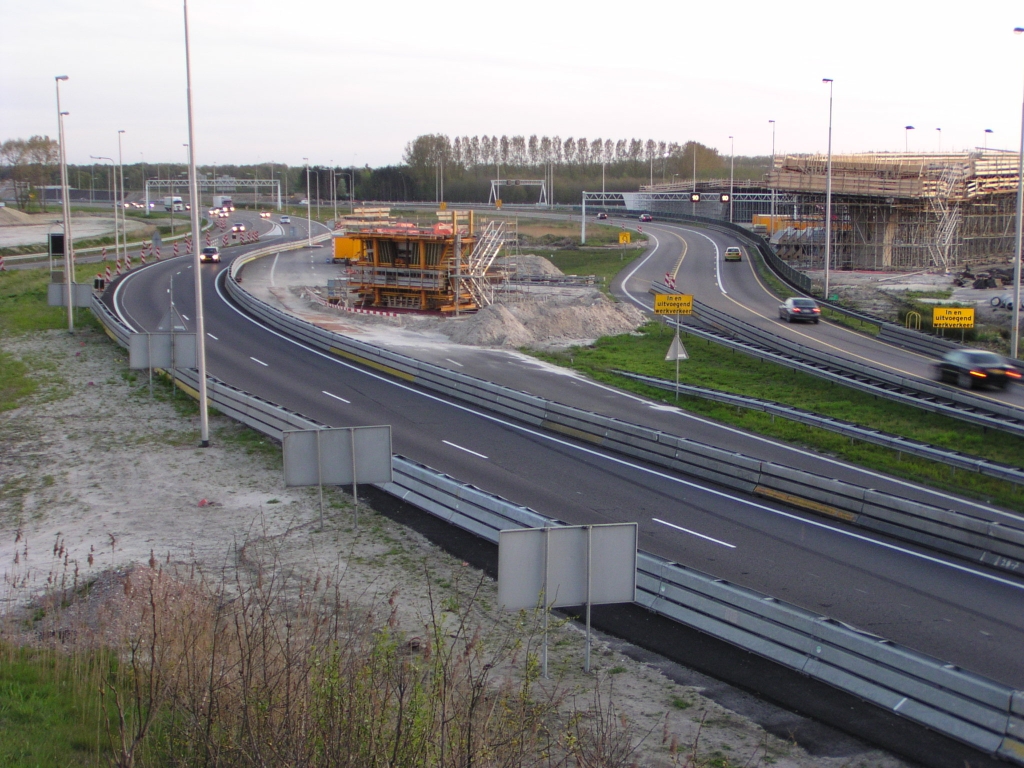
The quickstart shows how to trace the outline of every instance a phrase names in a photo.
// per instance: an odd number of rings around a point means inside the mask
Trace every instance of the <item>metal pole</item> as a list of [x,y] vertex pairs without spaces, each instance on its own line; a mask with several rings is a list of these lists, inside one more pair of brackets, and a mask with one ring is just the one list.
[[321,438],[322,430],[318,429],[316,433],[317,439],[318,484],[319,490],[320,525],[321,532],[324,527],[324,515],[323,492],[322,469],[322,457]]
[[581,244],[586,245],[586,192],[582,191],[582,204],[581,227]]
[[335,228],[337,228],[337,221],[338,217],[337,208],[337,200],[336,177],[336,169],[333,165],[333,160],[331,172],[332,176],[332,196],[334,213],[333,218]]
[[118,136],[119,156],[118,160],[119,168],[120,190],[120,200],[118,206],[118,210],[121,217],[121,222],[122,240],[124,243],[126,254],[128,247],[127,243],[126,222],[124,216],[124,205],[125,193],[122,156],[122,145],[121,136],[126,132],[123,130],[118,130]]
[[[1014,282],[1011,337],[1011,357],[1017,360],[1019,352],[1020,298],[1021,264],[1022,234],[1022,223],[1024,223],[1024,103],[1022,103],[1022,120],[1020,152],[1018,158],[1019,165],[1014,254]],[[1024,32],[1024,28],[1019,27],[1014,29],[1015,35]]]
[[586,643],[585,672],[589,674],[591,667],[590,661],[591,653],[591,612],[592,572],[592,526],[586,526],[587,530],[587,573],[586,596]]
[[310,186],[309,171],[308,158],[303,158],[305,165],[305,169],[307,192],[306,200],[307,208],[307,247],[312,248],[311,235],[311,214],[310,191]]
[[[693,193],[696,193],[696,180],[697,158],[697,145],[695,141],[691,142],[693,153]],[[692,215],[696,215],[696,200],[691,197],[692,205]]]
[[828,301],[829,289],[829,275],[831,255],[831,179],[832,159],[831,155],[832,137],[832,105],[833,79],[827,78],[822,80],[830,85],[829,112],[828,147],[826,178],[825,243],[824,276],[824,299]]
[[358,530],[358,491],[356,465],[356,451],[355,428],[350,428],[351,444],[352,472],[353,503],[354,507],[354,527]]
[[733,191],[734,187],[734,137],[729,135],[730,143],[730,177],[729,200],[729,222],[733,223],[733,199],[734,195]]
[[[771,202],[771,223],[769,231],[769,238],[773,234],[775,225],[776,205],[776,191],[774,186],[772,187]],[[772,159],[771,172],[774,172],[775,158],[775,147],[776,125],[775,120],[769,120],[772,126]]]
[[63,225],[64,231],[64,281],[67,303],[68,331],[73,334],[74,328],[73,307],[74,267],[72,239],[70,216],[66,162],[66,149],[63,118],[66,113],[61,110],[60,99],[60,82],[69,80],[67,75],[55,76],[55,82],[57,102],[59,153],[61,172]]
[[548,677],[548,632],[549,596],[548,592],[549,572],[549,540],[551,529],[550,527],[544,527],[544,568],[543,591],[543,607],[544,611],[543,626],[543,634],[544,640],[542,658],[542,675],[546,680]]
[[205,346],[205,328],[202,295],[202,266],[200,260],[201,247],[198,196],[198,180],[195,160],[196,150],[193,114],[193,98],[191,84],[191,76],[187,0],[183,0],[187,94],[189,169],[189,180],[190,196],[192,201],[191,210],[193,250],[193,267],[195,282],[196,320],[196,335],[198,367],[199,401],[201,425],[200,447],[209,447],[209,425]]

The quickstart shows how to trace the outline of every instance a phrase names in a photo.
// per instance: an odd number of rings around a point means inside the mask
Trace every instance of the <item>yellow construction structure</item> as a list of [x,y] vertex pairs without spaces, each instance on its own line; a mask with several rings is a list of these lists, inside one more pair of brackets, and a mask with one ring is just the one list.
[[488,270],[503,242],[503,237],[494,237],[495,228],[490,226],[480,235],[476,235],[475,218],[473,211],[446,211],[438,213],[439,221],[432,226],[422,226],[409,222],[368,223],[337,232],[334,239],[334,258],[348,265],[348,296],[352,306],[359,308],[381,308],[439,313],[446,315],[475,310],[488,303],[487,292],[482,289]]

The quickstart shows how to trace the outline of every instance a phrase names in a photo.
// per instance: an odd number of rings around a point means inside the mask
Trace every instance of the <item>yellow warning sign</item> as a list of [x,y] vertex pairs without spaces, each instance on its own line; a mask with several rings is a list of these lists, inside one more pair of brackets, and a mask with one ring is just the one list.
[[685,294],[655,294],[654,308],[655,314],[662,315],[688,315],[692,314],[692,308],[693,296]]
[[626,231],[619,232],[618,238],[619,244],[631,244],[631,233]]
[[933,310],[933,327],[938,328],[950,328],[969,329],[974,327],[975,323],[975,312],[974,308],[965,308],[935,307]]

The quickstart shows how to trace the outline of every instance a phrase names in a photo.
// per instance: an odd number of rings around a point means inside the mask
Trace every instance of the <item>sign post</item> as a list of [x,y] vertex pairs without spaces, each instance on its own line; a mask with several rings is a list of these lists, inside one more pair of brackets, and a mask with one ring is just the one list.
[[962,330],[962,342],[964,339],[966,329],[973,329],[975,325],[975,309],[960,307],[933,307],[933,313],[932,324],[934,328],[950,328]]
[[676,361],[676,380],[675,397],[678,401],[679,391],[679,361],[688,359],[688,355],[680,339],[680,315],[692,315],[693,296],[686,294],[655,294],[654,310],[657,315],[676,315],[675,336],[666,356],[666,361]]

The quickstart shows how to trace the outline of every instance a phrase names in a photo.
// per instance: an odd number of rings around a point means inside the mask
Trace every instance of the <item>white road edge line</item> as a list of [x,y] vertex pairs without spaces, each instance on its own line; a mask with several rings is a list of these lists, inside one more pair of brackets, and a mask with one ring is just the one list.
[[446,440],[442,440],[443,443],[455,448],[476,456],[485,459],[490,458],[487,456],[469,449]]
[[219,341],[218,337],[217,337],[211,333],[208,332],[207,335],[210,338],[216,341]]
[[732,549],[736,549],[736,545],[716,539],[711,537],[656,518],[651,518],[655,522],[680,531]]
[[226,299],[219,281],[214,283],[218,296],[224,304],[246,320],[267,332],[310,353],[380,382],[406,391],[532,436],[622,466],[718,497],[730,500],[749,508],[756,509],[884,549],[947,568],[1024,592],[1024,582],[1015,581],[965,565],[920,552],[863,534],[771,507],[759,502],[707,486],[580,445],[528,426],[516,423],[398,382],[305,344],[274,329],[247,314]]
[[270,366],[266,363],[254,357],[250,356],[250,359],[259,364],[265,367],[269,367]]
[[454,364],[460,367],[464,367],[463,364],[457,361],[453,360],[449,358],[445,358],[445,360]]
[[347,404],[351,404],[351,401],[327,391],[323,389],[322,393],[330,397],[343,402]]
[[181,316],[184,320],[189,321],[190,321],[189,317],[185,315],[182,312]]

